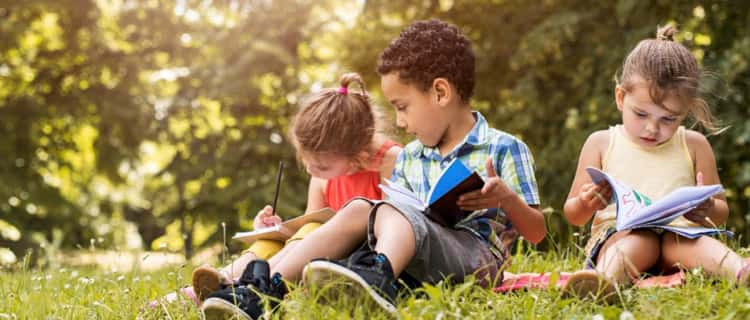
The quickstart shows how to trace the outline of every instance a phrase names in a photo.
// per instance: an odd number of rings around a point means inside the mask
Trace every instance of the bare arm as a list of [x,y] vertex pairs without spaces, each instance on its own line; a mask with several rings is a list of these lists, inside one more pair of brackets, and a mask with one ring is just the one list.
[[543,240],[546,235],[547,230],[543,215],[536,205],[532,206],[528,205],[522,198],[508,187],[503,180],[499,178],[493,166],[492,159],[488,158],[486,164],[488,175],[485,180],[485,184],[482,189],[469,192],[464,194],[459,197],[458,204],[462,210],[471,211],[490,208],[501,208],[513,225],[524,238],[528,241],[535,244]]
[[325,189],[327,184],[327,180],[322,179],[314,177],[311,177],[308,190],[308,195],[307,206],[305,212],[310,212],[318,210],[327,207],[328,205],[325,201]]
[[[721,183],[716,165],[716,161],[710,144],[702,134],[691,130],[686,130],[686,141],[692,157],[696,174],[702,174],[702,184],[709,185]],[[724,224],[727,220],[729,212],[725,194],[722,193],[713,197],[707,207],[704,215],[711,221],[703,225],[712,226],[711,223],[718,225]]]
[[381,181],[386,180],[390,180],[392,176],[396,160],[398,156],[402,149],[401,147],[396,146],[389,149],[385,154],[381,162],[379,170]]
[[602,157],[609,143],[609,132],[605,130],[592,133],[588,138],[584,144],[581,151],[578,164],[573,182],[563,209],[565,217],[571,224],[579,226],[583,225],[589,221],[595,212],[603,207],[603,204],[597,205],[598,199],[592,202],[592,195],[596,193],[607,191],[605,187],[593,184],[590,177],[586,171],[587,166],[602,169]]
[[546,235],[547,231],[544,217],[537,205],[529,206],[517,194],[513,194],[500,202],[503,210],[513,225],[524,238],[531,243],[536,244],[542,241]]

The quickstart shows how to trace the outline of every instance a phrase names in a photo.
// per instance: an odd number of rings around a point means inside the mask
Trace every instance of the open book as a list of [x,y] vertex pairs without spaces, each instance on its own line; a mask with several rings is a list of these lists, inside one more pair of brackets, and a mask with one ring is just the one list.
[[657,228],[673,232],[687,238],[693,239],[705,235],[726,234],[732,237],[732,232],[715,228],[697,227],[680,227],[667,225],[673,221],[694,209],[715,194],[721,193],[723,189],[721,185],[695,186],[680,187],[657,201],[653,201],[646,196],[597,169],[588,166],[587,171],[595,184],[605,180],[612,188],[612,200],[616,205],[616,231],[631,229],[648,228]]
[[232,238],[234,240],[239,240],[246,243],[251,243],[257,240],[269,240],[284,241],[288,239],[303,226],[308,223],[314,222],[323,223],[330,219],[335,213],[331,208],[324,208],[319,210],[307,213],[301,216],[287,220],[277,225],[270,227],[258,229],[253,231],[236,233]]
[[480,189],[484,186],[484,181],[477,173],[472,171],[468,168],[458,159],[454,159],[443,171],[428,194],[426,201],[422,200],[410,190],[402,186],[387,180],[385,185],[381,184],[380,186],[383,192],[387,195],[389,199],[402,204],[410,205],[425,213],[431,219],[444,226],[451,227],[468,216],[471,212],[462,210],[458,207],[457,202],[460,195],[472,191]]

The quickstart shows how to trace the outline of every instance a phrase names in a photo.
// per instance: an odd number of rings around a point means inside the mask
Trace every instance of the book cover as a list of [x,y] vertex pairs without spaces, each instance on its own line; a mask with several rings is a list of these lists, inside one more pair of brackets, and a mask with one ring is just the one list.
[[732,236],[731,231],[702,227],[678,227],[669,225],[672,221],[689,212],[714,195],[723,192],[722,185],[692,186],[680,187],[657,201],[653,201],[648,197],[628,186],[620,182],[598,169],[590,167],[586,169],[593,182],[598,183],[605,181],[612,187],[612,200],[616,205],[616,227],[618,231],[631,229],[646,228],[655,228],[670,231],[691,239],[704,235],[726,234]]
[[303,215],[285,221],[279,224],[274,226],[246,232],[238,232],[231,238],[234,240],[238,240],[247,243],[251,243],[257,240],[268,240],[285,241],[295,234],[305,224],[313,222],[324,223],[330,219],[335,213],[331,208],[324,208],[319,210],[307,213]]
[[461,210],[457,204],[459,196],[468,192],[480,189],[484,186],[484,181],[477,173],[470,170],[463,162],[458,159],[454,159],[442,172],[427,196],[427,200],[424,201],[415,195],[411,190],[387,180],[385,185],[380,185],[382,190],[390,199],[400,203],[410,205],[424,212],[430,218],[441,225],[451,227],[468,216],[472,212]]

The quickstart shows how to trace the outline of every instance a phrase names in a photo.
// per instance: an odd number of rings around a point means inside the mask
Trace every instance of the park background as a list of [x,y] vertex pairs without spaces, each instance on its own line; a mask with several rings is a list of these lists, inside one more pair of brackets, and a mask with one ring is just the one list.
[[[95,247],[121,250],[164,249],[193,256],[197,248],[224,242],[224,235],[249,228],[256,211],[272,201],[277,163],[282,160],[287,164],[278,211],[287,217],[303,213],[308,177],[296,161],[286,135],[289,122],[303,94],[337,84],[338,75],[350,71],[361,72],[376,102],[391,116],[391,107],[382,98],[374,68],[379,52],[411,21],[436,17],[457,24],[472,40],[477,58],[477,85],[471,105],[485,115],[491,125],[524,139],[533,152],[544,211],[550,234],[538,249],[579,244],[584,230],[567,225],[561,214],[582,144],[588,134],[620,122],[613,98],[614,76],[628,51],[642,39],[653,37],[657,26],[672,22],[679,26],[678,40],[688,46],[705,68],[704,95],[727,130],[710,138],[731,209],[727,226],[742,240],[747,238],[750,215],[750,108],[750,4],[742,1],[410,1],[189,1],[126,1],[9,1],[0,4],[0,246],[2,261],[10,262],[32,249],[43,259],[45,250]],[[393,131],[405,143],[412,138]]]
[[[613,99],[614,76],[628,51],[643,39],[653,37],[658,26],[674,22],[681,30],[676,39],[689,47],[706,71],[702,82],[705,97],[727,130],[710,137],[731,211],[727,226],[737,234],[731,244],[745,256],[750,217],[750,17],[750,1],[583,1],[561,0],[522,1],[504,0],[469,1],[209,0],[32,0],[0,2],[0,271],[3,300],[0,317],[61,318],[132,318],[143,303],[187,283],[191,264],[175,260],[179,268],[152,274],[144,268],[134,270],[70,268],[63,258],[85,254],[142,254],[136,265],[160,254],[196,256],[204,249],[220,247],[197,261],[217,263],[216,253],[238,252],[240,245],[227,239],[233,232],[250,229],[253,215],[272,199],[277,162],[287,163],[278,209],[286,218],[303,213],[308,176],[297,163],[285,132],[303,94],[336,84],[340,73],[361,72],[375,101],[392,117],[392,109],[382,98],[374,69],[379,52],[410,22],[435,17],[455,24],[472,39],[477,59],[477,85],[471,105],[485,115],[491,125],[524,139],[535,156],[539,187],[549,235],[539,246],[520,246],[514,270],[573,270],[579,267],[586,228],[568,226],[561,214],[581,147],[588,134],[620,122]],[[426,317],[442,315],[492,317],[500,315],[525,318],[602,314],[608,317],[661,316],[731,317],[750,314],[747,290],[734,291],[731,285],[712,286],[693,272],[685,290],[625,293],[623,306],[611,308],[562,300],[556,292],[501,297],[490,292],[427,287],[432,302],[410,299],[404,313]],[[299,314],[315,318],[327,314],[308,310],[313,303],[304,305]],[[404,143],[412,138],[392,131]],[[181,314],[197,317],[194,308]]]

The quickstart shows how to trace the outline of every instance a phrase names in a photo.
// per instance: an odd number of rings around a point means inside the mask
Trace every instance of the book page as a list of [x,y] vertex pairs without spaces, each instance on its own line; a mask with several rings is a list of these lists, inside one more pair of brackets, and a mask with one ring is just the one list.
[[256,241],[261,239],[266,240],[285,241],[293,235],[295,231],[289,229],[285,227],[281,224],[274,226],[251,231],[245,232],[240,232],[236,233],[232,238],[234,240],[238,240],[247,243],[252,243]]
[[286,227],[292,230],[296,231],[306,224],[311,222],[324,223],[328,221],[332,217],[336,214],[331,208],[326,207],[315,211],[309,212],[305,214],[288,220],[281,223]]
[[689,186],[678,188],[661,199],[654,201],[630,187],[621,183],[605,173],[595,168],[589,167],[587,171],[595,183],[606,181],[612,187],[613,199],[617,207],[616,230],[623,230],[644,227],[665,226],[678,217],[692,210],[712,196],[723,191],[722,185],[696,186]]
[[387,196],[386,198],[395,202],[410,205],[423,211],[426,207],[425,203],[421,200],[410,190],[400,185],[389,180],[385,180],[385,184],[380,184],[379,186],[383,192]]
[[303,226],[308,223],[314,222],[323,223],[329,220],[336,213],[331,209],[326,207],[319,210],[313,211],[305,214],[285,221],[278,225],[247,232],[238,232],[231,238],[234,240],[239,240],[247,243],[251,243],[259,239],[269,240],[284,241],[291,237],[295,233]]

